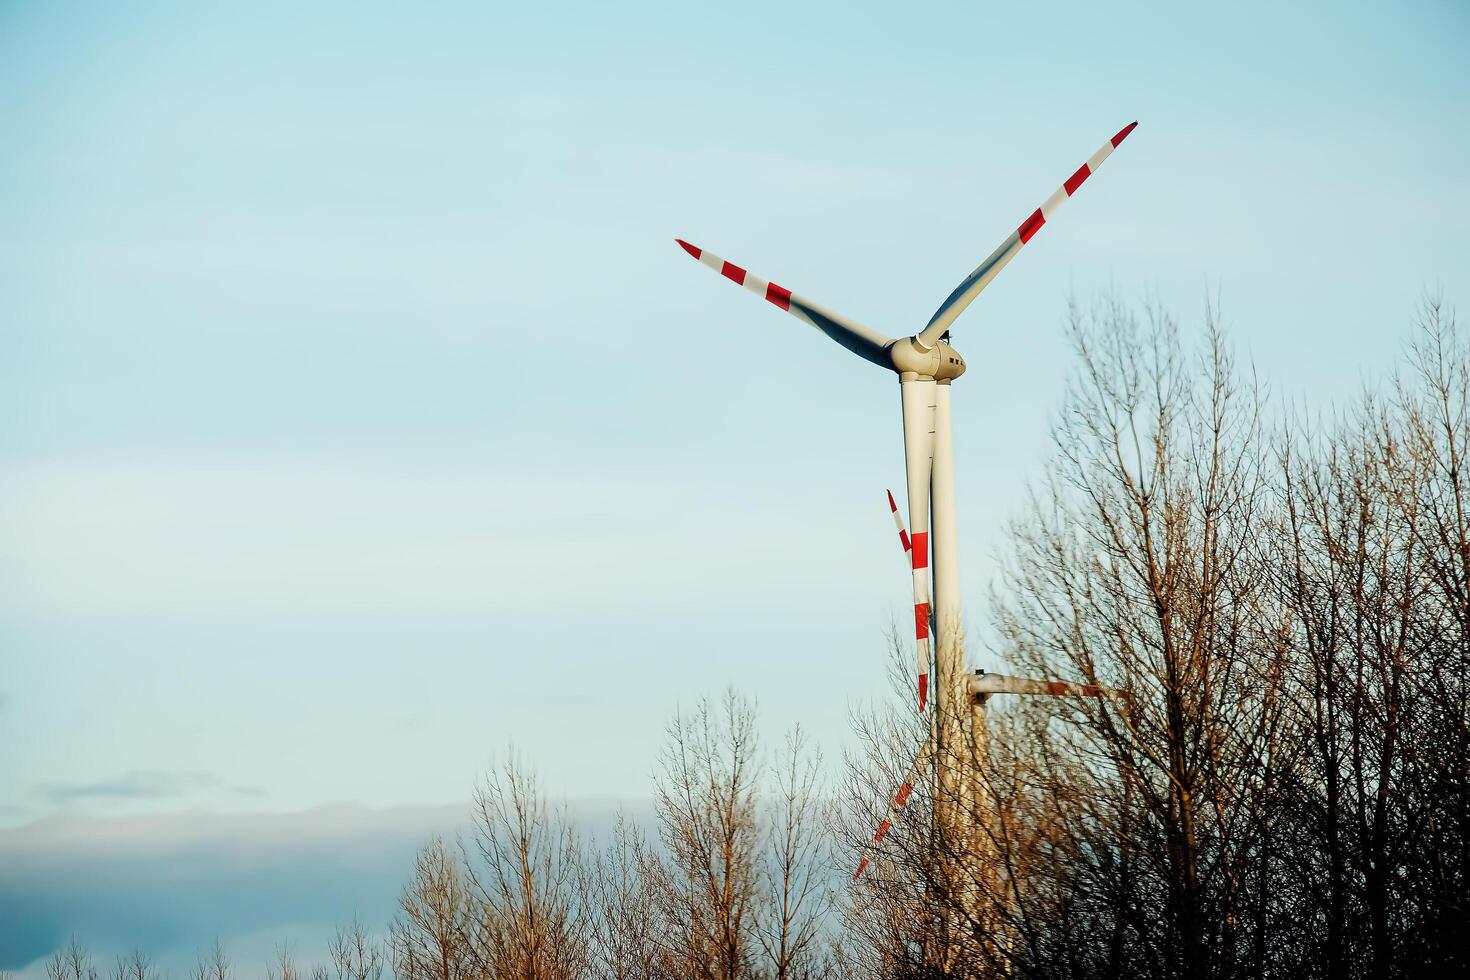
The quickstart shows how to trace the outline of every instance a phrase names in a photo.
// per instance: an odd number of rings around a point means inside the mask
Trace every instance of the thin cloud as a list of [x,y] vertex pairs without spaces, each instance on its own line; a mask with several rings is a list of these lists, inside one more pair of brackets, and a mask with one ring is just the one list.
[[[212,813],[198,808],[172,814],[116,818],[53,816],[22,826],[0,830],[0,970],[18,971],[22,980],[42,980],[44,959],[73,934],[82,939],[102,962],[138,946],[175,977],[185,974],[196,952],[219,936],[242,963],[264,962],[273,944],[287,938],[303,940],[303,956],[320,957],[332,929],[357,914],[377,929],[392,917],[396,895],[411,871],[415,849],[432,833],[452,834],[463,825],[467,804],[449,806],[377,810],[343,804],[290,814]],[[88,785],[92,792],[155,791],[198,784],[197,774],[174,774],[168,779],[115,779]],[[269,937],[259,950],[250,949],[249,936]]]
[[[20,980],[44,980],[44,960],[73,934],[82,939],[101,962],[138,947],[175,978],[187,974],[197,952],[219,937],[249,976],[283,940],[294,940],[303,960],[322,958],[333,929],[357,916],[371,929],[385,928],[395,913],[398,894],[412,873],[415,851],[432,836],[453,837],[470,829],[470,805],[464,803],[379,809],[348,802],[288,813],[224,813],[195,809],[168,814],[112,818],[53,816],[0,832],[0,970],[16,971]],[[647,829],[653,816],[647,801],[573,800],[568,802],[575,826],[591,838],[603,840],[621,811]]]
[[266,795],[262,787],[227,784],[217,776],[203,771],[179,771],[138,769],[107,779],[82,783],[44,783],[34,787],[36,795],[56,805],[93,800],[145,800],[174,799],[201,792],[221,789],[232,794],[257,798]]

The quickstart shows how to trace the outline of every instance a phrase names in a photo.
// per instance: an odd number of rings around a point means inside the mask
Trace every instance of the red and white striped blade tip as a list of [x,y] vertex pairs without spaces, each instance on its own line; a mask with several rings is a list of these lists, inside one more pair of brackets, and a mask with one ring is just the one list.
[[856,871],[853,877],[854,881],[858,880],[869,863],[868,858],[864,857],[860,861]]
[[895,524],[903,551],[907,554],[911,554],[912,546],[911,540],[904,526],[902,516],[897,508],[895,499],[891,491],[886,491],[891,514]]
[[1138,125],[1138,121],[1133,121],[1117,133],[1111,140],[1112,146],[1116,148]]

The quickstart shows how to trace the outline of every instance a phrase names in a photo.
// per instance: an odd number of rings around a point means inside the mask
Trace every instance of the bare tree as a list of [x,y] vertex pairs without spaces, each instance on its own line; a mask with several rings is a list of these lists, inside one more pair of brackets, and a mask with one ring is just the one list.
[[[1260,393],[1241,378],[1210,310],[1204,347],[1196,357],[1186,352],[1173,319],[1155,309],[1140,318],[1114,300],[1087,314],[1073,311],[1072,337],[1079,364],[1056,435],[1057,461],[1025,520],[1012,530],[1017,556],[996,614],[1004,656],[1039,676],[1067,676],[1130,692],[1129,698],[1050,699],[1012,708],[1045,716],[1030,728],[1032,767],[1064,810],[1045,844],[1061,886],[1039,893],[1014,888],[996,900],[1022,904],[1038,893],[1083,931],[1101,930],[1122,948],[1090,944],[1083,959],[1071,932],[1032,934],[1026,969],[1047,973],[1156,975],[1198,978],[1244,972],[1265,925],[1256,884],[1269,843],[1267,815],[1260,809],[1276,766],[1283,650],[1271,634],[1257,530],[1268,496],[1260,444]],[[1029,877],[1049,866],[1036,860]]]
[[[1417,459],[1404,451],[1395,424],[1370,398],[1308,462],[1287,457],[1286,492],[1290,538],[1286,601],[1294,614],[1298,669],[1290,700],[1296,728],[1309,737],[1287,788],[1304,848],[1298,848],[1297,875],[1310,872],[1313,862],[1324,872],[1322,959],[1329,977],[1345,977],[1354,961],[1371,963],[1371,976],[1387,977],[1393,946],[1389,925],[1391,869],[1398,863],[1394,807],[1402,795],[1405,691],[1415,638],[1413,627],[1420,576],[1416,526],[1420,518],[1415,494],[1400,495],[1396,487],[1418,483]],[[1309,908],[1319,896],[1306,891],[1298,899]]]
[[291,945],[288,941],[277,944],[275,962],[266,966],[266,974],[267,980],[302,980],[301,973],[297,966]]
[[113,980],[159,980],[158,972],[154,966],[150,958],[138,949],[134,949],[131,953],[118,957],[112,974]]
[[400,913],[390,929],[389,945],[395,976],[400,980],[469,980],[477,975],[473,967],[472,932],[476,927],[476,913],[462,857],[441,839],[435,838],[422,848],[417,857],[414,877],[400,898]]
[[530,770],[512,758],[489,776],[476,794],[474,841],[480,860],[470,873],[479,903],[477,927],[472,947],[480,970],[490,976],[528,980],[568,980],[586,975],[589,960],[580,883],[585,880],[585,864],[579,843],[565,812],[553,812],[544,799]]
[[611,980],[643,980],[658,976],[661,961],[655,901],[644,872],[657,861],[643,835],[625,814],[619,814],[608,845],[590,867],[584,891],[588,896],[588,934],[591,945],[593,974]]
[[1431,301],[1386,397],[1370,392],[1326,431],[1299,422],[1282,449],[1284,532],[1276,537],[1282,603],[1292,613],[1293,681],[1287,703],[1301,753],[1286,777],[1282,825],[1292,837],[1291,860],[1273,884],[1298,922],[1322,924],[1297,930],[1301,973],[1331,977],[1449,974],[1468,969],[1466,936],[1467,768],[1466,702],[1470,644],[1465,628],[1467,565],[1463,473],[1470,380],[1470,357],[1449,313]]
[[46,964],[45,969],[48,980],[97,980],[98,973],[89,953],[76,936],[72,936],[64,946],[57,950]]
[[716,703],[702,698],[691,711],[677,713],[669,725],[655,785],[655,801],[664,855],[644,868],[658,901],[662,931],[663,970],[667,975],[715,980],[737,980],[750,974],[754,959],[759,833],[756,812],[759,772],[753,705],[731,690]]
[[1404,699],[1403,790],[1411,805],[1398,804],[1408,872],[1390,876],[1389,889],[1395,894],[1388,924],[1399,932],[1397,968],[1446,975],[1470,971],[1470,717],[1466,707],[1470,702],[1470,475],[1464,470],[1470,453],[1470,342],[1457,328],[1454,312],[1435,297],[1426,300],[1392,395],[1412,465],[1400,469],[1418,476],[1417,484],[1395,493],[1402,525],[1411,511],[1422,588],[1416,596]]
[[783,753],[775,770],[769,812],[767,855],[764,870],[764,891],[759,904],[754,931],[762,953],[766,974],[776,980],[793,980],[826,976],[830,966],[826,959],[822,932],[833,898],[827,879],[827,839],[821,830],[821,802],[819,792],[823,758],[798,725],[787,737]]
[[369,935],[360,920],[355,917],[348,926],[338,928],[328,947],[328,953],[333,965],[336,980],[380,980],[384,964],[383,950],[379,942]]
[[234,966],[221,941],[217,937],[210,947],[199,954],[191,980],[233,980]]

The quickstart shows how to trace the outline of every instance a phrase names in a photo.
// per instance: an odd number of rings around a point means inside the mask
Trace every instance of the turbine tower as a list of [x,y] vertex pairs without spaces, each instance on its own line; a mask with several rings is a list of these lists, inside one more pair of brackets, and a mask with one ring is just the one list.
[[[899,378],[911,534],[906,531],[891,493],[888,498],[912,572],[918,710],[923,713],[928,705],[932,665],[935,708],[930,736],[873,839],[880,844],[930,759],[935,765],[935,819],[946,832],[962,833],[967,815],[979,822],[987,811],[979,774],[984,755],[984,706],[990,695],[1002,693],[1065,696],[1096,696],[1114,693],[1092,686],[965,672],[958,561],[950,386],[965,373],[965,360],[949,343],[951,325],[1137,126],[1136,121],[1123,128],[1085,162],[954,289],[920,332],[896,340],[678,238],[677,242],[691,257],[827,335],[840,345],[877,366],[896,372]],[[864,856],[855,878],[870,862]],[[973,859],[985,860],[979,852],[970,852]]]

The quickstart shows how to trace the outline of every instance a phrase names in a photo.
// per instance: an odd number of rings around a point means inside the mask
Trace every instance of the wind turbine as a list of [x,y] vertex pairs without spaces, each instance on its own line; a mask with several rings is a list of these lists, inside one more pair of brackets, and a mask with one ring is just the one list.
[[[912,534],[906,532],[890,492],[889,500],[912,571],[918,709],[923,713],[929,697],[931,658],[937,676],[936,718],[932,734],[873,841],[881,842],[897,809],[903,806],[928,757],[936,758],[941,795],[952,800],[965,791],[953,760],[964,741],[966,721],[978,736],[983,736],[983,705],[992,693],[1092,696],[1108,693],[1096,687],[965,672],[959,586],[951,413],[951,383],[963,375],[966,361],[949,343],[951,325],[1136,127],[1134,121],[1114,135],[1037,208],[947,297],[920,332],[898,340],[820,305],[679,238],[675,241],[693,258],[827,335],[843,347],[878,366],[899,374],[909,512]],[[957,814],[947,806],[935,816],[943,826],[955,827]],[[973,771],[979,759],[969,759],[966,766]]]

